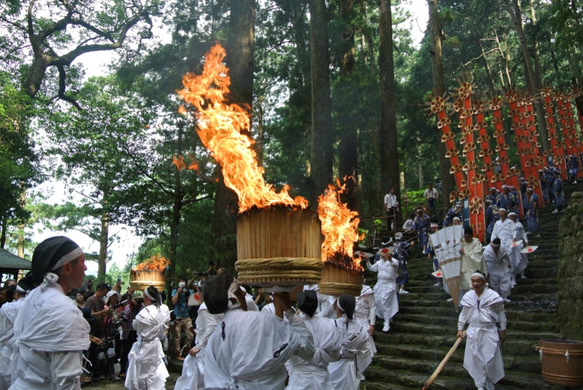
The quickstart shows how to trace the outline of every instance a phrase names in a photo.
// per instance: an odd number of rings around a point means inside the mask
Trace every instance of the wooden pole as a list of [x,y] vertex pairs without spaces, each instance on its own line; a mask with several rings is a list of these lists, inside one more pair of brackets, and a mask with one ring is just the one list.
[[457,339],[456,341],[444,358],[440,363],[435,371],[427,381],[423,384],[422,390],[427,390],[445,366],[448,361],[451,357],[461,342],[461,341],[465,336],[466,332],[464,330],[463,336]]

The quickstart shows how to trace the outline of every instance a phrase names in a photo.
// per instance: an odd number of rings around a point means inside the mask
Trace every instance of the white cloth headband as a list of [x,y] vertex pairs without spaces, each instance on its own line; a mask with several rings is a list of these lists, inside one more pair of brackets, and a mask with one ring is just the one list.
[[344,313],[345,313],[345,310],[343,309],[339,300],[339,297],[336,302],[337,302],[337,305],[340,310]]
[[56,270],[61,267],[65,264],[74,260],[80,257],[83,253],[82,249],[78,246],[77,248],[68,253],[61,258],[50,271],[52,271]]
[[145,296],[147,297],[154,302],[156,302],[156,299],[151,296],[147,289],[147,288],[143,290]]
[[484,275],[483,274],[478,272],[475,272],[471,274],[471,277],[475,277],[473,276],[479,277],[483,280],[485,281],[486,280]]

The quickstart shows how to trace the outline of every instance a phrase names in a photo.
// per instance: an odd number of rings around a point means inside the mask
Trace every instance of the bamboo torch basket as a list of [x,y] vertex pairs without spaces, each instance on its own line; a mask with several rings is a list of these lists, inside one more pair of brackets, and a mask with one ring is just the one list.
[[314,284],[320,281],[323,264],[321,260],[321,239],[320,222],[315,212],[307,209],[292,209],[285,207],[273,207],[266,209],[260,209],[254,208],[243,214],[239,215],[237,223],[237,246],[238,260],[235,265],[238,272],[238,281],[242,284],[265,286],[294,286],[300,284]]
[[346,266],[332,261],[327,261],[324,265],[324,269],[322,273],[322,278],[319,284],[319,292],[327,295],[338,296],[344,294],[350,294],[359,297],[362,289],[363,274],[362,270],[357,270],[350,266]]
[[151,285],[155,286],[159,291],[163,291],[165,288],[165,276],[164,271],[154,270],[131,270],[130,277],[130,286],[137,291],[141,291]]

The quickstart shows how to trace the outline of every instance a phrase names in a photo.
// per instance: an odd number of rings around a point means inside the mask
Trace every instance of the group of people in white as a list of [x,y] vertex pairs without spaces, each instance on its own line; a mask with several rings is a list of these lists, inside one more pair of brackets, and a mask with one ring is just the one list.
[[[474,380],[476,388],[491,390],[498,381],[505,376],[500,346],[505,342],[507,322],[503,304],[511,301],[509,297],[518,277],[524,278],[528,260],[522,249],[529,246],[528,237],[522,224],[514,212],[508,213],[503,207],[498,210],[500,218],[495,224],[489,244],[484,248],[479,239],[475,237],[473,229],[469,226],[463,228],[463,238],[458,248],[461,259],[459,286],[459,304],[461,311],[459,316],[457,337],[467,337],[464,359],[464,366]],[[467,324],[467,330],[463,332]]]
[[[297,308],[292,308],[289,291],[272,292],[273,302],[259,311],[253,303],[252,297],[234,280],[225,281],[220,278],[208,278],[205,294],[205,303],[200,309],[196,324],[197,336],[195,345],[184,362],[182,374],[176,383],[175,390],[208,389],[284,389],[295,390],[311,388],[327,389],[358,389],[365,369],[369,366],[376,351],[372,336],[376,319],[376,295],[370,287],[363,284],[360,296],[345,294],[336,297],[320,294],[317,285],[306,286],[297,296]],[[209,308],[207,304],[221,290],[227,290],[226,312],[222,306]]]
[[[393,256],[393,246],[380,249],[375,263],[366,260],[367,269],[378,274],[374,289],[363,283],[360,296],[346,294],[336,297],[319,294],[317,285],[307,286],[297,297],[297,308],[292,308],[289,291],[277,290],[272,293],[273,304],[261,311],[235,279],[224,274],[208,277],[205,287],[204,302],[198,310],[195,344],[184,361],[182,374],[175,384],[175,390],[210,389],[307,389],[317,383],[320,389],[358,389],[376,350],[372,337],[377,317],[383,320],[383,332],[388,332],[392,319],[399,309],[397,277],[400,263]],[[75,303],[67,295],[70,291],[81,287],[86,268],[84,254],[77,244],[65,237],[54,237],[39,244],[33,255],[30,283],[39,287],[21,289],[24,298],[3,306],[0,315],[0,340],[3,344],[3,357],[9,345],[10,368],[2,373],[1,389],[80,389],[83,353],[89,346],[89,327]],[[513,281],[519,275],[523,277],[527,261],[520,253],[519,241],[528,244],[524,230],[512,214],[507,217],[501,208],[500,217],[485,251],[470,229],[466,229],[460,251],[462,259],[461,285],[462,295],[457,337],[463,337],[465,324],[469,324],[464,365],[473,377],[478,388],[489,389],[504,375],[499,346],[505,339],[506,321],[503,304],[508,298]],[[161,340],[170,319],[170,312],[155,287],[151,286],[143,291],[144,306],[132,322],[139,338],[130,351],[125,386],[129,389],[163,389],[168,375]]]
[[[360,297],[345,294],[335,298],[318,294],[317,286],[307,286],[297,297],[297,308],[292,308],[289,291],[273,291],[273,310],[259,311],[252,298],[234,279],[225,274],[209,277],[204,290],[205,303],[200,306],[196,324],[196,341],[183,364],[182,376],[176,382],[175,389],[306,389],[317,383],[321,389],[357,389],[376,350],[372,338],[378,305],[384,319],[398,309],[386,306],[389,278],[385,277],[380,261],[369,267],[379,270],[380,277],[374,293],[370,287],[363,284]],[[0,310],[1,374],[0,388],[13,390],[80,389],[84,352],[89,348],[90,340],[88,323],[74,301],[68,296],[69,292],[81,288],[86,269],[84,253],[78,245],[68,238],[59,236],[45,240],[34,250],[31,274],[20,281],[20,299],[3,305]],[[143,307],[131,323],[138,336],[130,352],[124,387],[131,390],[164,390],[168,376],[162,343],[170,321],[170,312],[155,286],[150,286],[143,291]]]

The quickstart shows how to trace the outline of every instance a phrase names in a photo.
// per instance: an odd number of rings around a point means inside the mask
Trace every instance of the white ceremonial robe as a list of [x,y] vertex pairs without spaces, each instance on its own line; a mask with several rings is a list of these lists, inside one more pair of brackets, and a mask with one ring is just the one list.
[[479,270],[485,274],[487,273],[487,269],[483,254],[483,248],[481,242],[475,236],[470,243],[469,243],[464,240],[461,242],[464,253],[462,256],[461,265],[460,290],[468,291],[468,290],[472,289],[471,280],[471,274],[478,270]]
[[205,389],[204,384],[204,361],[203,357],[207,342],[209,338],[214,331],[217,325],[223,319],[223,314],[214,314],[209,313],[206,304],[203,302],[198,311],[198,315],[196,321],[196,342],[195,346],[200,349],[196,356],[188,355],[183,362],[182,375],[177,379],[174,390],[200,390]]
[[484,258],[488,270],[489,280],[489,287],[498,293],[502,298],[507,299],[510,295],[512,287],[510,268],[511,270],[510,260],[507,248],[500,246],[497,253],[492,249],[491,245],[488,245],[484,251]]
[[518,221],[515,224],[515,230],[513,236],[513,241],[522,241],[522,243],[512,248],[511,258],[512,262],[513,269],[512,271],[514,277],[517,274],[523,274],[528,264],[528,260],[527,255],[521,252],[528,240],[523,224]]
[[137,331],[138,339],[133,345],[128,356],[128,366],[125,383],[126,388],[130,390],[164,390],[166,379],[169,375],[164,362],[164,354],[161,341],[161,338],[166,328],[166,323],[170,321],[170,313],[167,305],[162,305],[158,308],[153,303],[141,309],[132,323],[132,327]]
[[328,369],[334,390],[355,390],[359,389],[361,379],[357,369],[357,356],[369,339],[368,328],[361,323],[354,320],[348,321],[345,315],[337,319],[337,326],[343,333],[340,353],[341,357],[338,361],[329,363]]
[[300,317],[291,309],[285,312],[286,321],[272,314],[257,312],[246,312],[236,308],[226,312],[224,317],[208,340],[204,356],[205,373],[204,378],[206,389],[224,389],[271,390],[284,389],[287,373],[284,364],[292,355],[296,355],[306,360],[311,360],[315,353],[312,335]]
[[318,389],[323,390],[334,390],[328,371],[328,366],[330,362],[338,360],[340,356],[342,333],[338,328],[336,320],[320,317],[310,317],[303,314],[301,315],[305,325],[311,333],[313,337],[315,352],[313,358],[308,361],[297,356],[292,356],[286,364],[289,374],[289,380],[286,390],[292,390]]
[[507,322],[502,298],[493,290],[486,287],[479,298],[473,289],[465,294],[461,301],[462,309],[458,321],[458,330],[463,330],[467,322],[469,326],[466,332],[467,338],[464,357],[464,367],[474,380],[477,387],[486,387],[496,383],[504,377],[504,369],[501,351],[499,343],[498,322],[501,330],[506,330]]
[[491,237],[492,242],[495,238],[499,238],[501,242],[501,247],[505,247],[508,248],[512,245],[514,232],[514,222],[510,218],[506,218],[504,221],[500,220],[496,221],[494,225],[493,231]]
[[23,298],[13,302],[5,303],[0,309],[0,390],[8,389],[12,381],[12,374],[14,367],[14,361],[13,354],[15,350],[15,342],[13,325],[19,310],[25,300]]
[[[356,298],[356,305],[354,315],[355,320],[365,326],[368,331],[371,325],[375,325],[376,319],[376,309],[373,290],[368,286],[363,284],[360,296]],[[373,357],[377,351],[375,343],[372,335],[369,335],[369,342],[364,344],[363,348],[357,356],[357,368],[362,380],[364,379],[364,372],[371,362]]]
[[14,371],[10,390],[75,390],[80,389],[80,377],[82,373],[82,351],[89,349],[89,325],[72,299],[65,295],[61,286],[55,283],[45,282],[28,294],[17,315],[14,323],[15,351]]
[[398,261],[393,258],[387,260],[381,259],[371,265],[367,260],[367,266],[370,271],[378,272],[377,282],[374,287],[374,300],[376,309],[376,313],[379,318],[384,319],[385,323],[388,323],[393,316],[398,312],[399,308],[398,303],[396,281],[398,269]]

